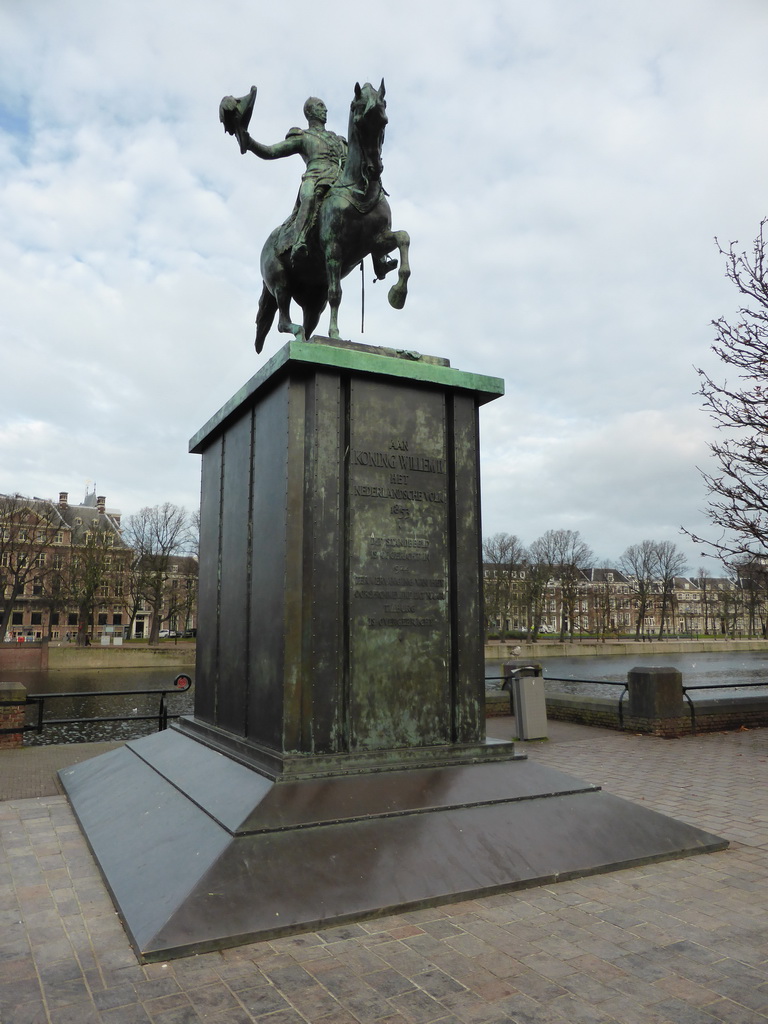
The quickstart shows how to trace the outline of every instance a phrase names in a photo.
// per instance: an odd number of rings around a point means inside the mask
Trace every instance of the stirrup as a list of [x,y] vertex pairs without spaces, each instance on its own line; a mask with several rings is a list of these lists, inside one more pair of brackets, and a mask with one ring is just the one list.
[[375,266],[377,279],[383,279],[388,273],[397,268],[398,262],[396,259],[388,257],[382,257]]

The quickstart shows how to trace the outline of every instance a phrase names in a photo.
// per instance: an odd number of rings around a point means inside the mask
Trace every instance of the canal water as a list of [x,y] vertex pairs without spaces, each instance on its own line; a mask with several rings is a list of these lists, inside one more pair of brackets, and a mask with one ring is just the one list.
[[[26,686],[28,694],[67,693],[74,695],[46,701],[45,719],[87,719],[126,716],[121,722],[83,722],[46,726],[41,734],[29,731],[25,735],[25,745],[36,745],[129,739],[156,732],[160,694],[138,694],[139,690],[173,690],[173,680],[183,669],[167,668],[88,671],[13,672],[0,675],[0,681],[17,681]],[[755,683],[755,689],[691,691],[692,700],[711,699],[715,697],[767,695],[768,677],[768,651],[679,654],[644,654],[640,647],[636,654],[624,656],[536,658],[543,665],[546,691],[607,697],[620,696],[629,669],[639,666],[675,667],[682,672],[684,685]],[[166,698],[169,715],[191,715],[194,708],[194,686],[187,692],[169,692]],[[486,666],[487,690],[499,689],[502,673],[502,661],[487,661]],[[575,680],[617,681],[615,687],[579,682]],[[36,706],[29,705],[27,721],[32,725],[36,719]],[[129,690],[125,696],[104,696],[104,691]]]
[[[142,694],[135,692],[142,690],[174,690],[173,681],[180,672],[195,674],[187,669],[166,667],[154,669],[91,670],[34,672],[11,671],[0,675],[0,681],[20,682],[26,687],[28,695],[66,693],[75,695],[45,700],[45,719],[88,719],[125,716],[125,720],[117,722],[82,722],[59,725],[46,725],[41,734],[27,730],[24,739],[25,746],[131,739],[157,731],[160,693]],[[166,700],[169,715],[193,714],[194,686],[187,691],[167,693]],[[34,724],[37,719],[37,705],[27,705],[27,724]],[[130,690],[125,696],[104,696],[104,691]],[[141,720],[141,716],[151,716],[150,720]]]
[[[537,656],[534,660],[542,664],[545,679],[557,676],[557,681],[545,682],[545,691],[607,697],[620,696],[629,670],[637,667],[672,667],[681,671],[684,686],[755,683],[755,689],[695,690],[690,693],[692,700],[712,699],[725,696],[768,696],[768,687],[757,685],[768,683],[768,651],[675,653],[644,654],[639,644],[637,653],[631,655],[587,656],[546,658]],[[486,665],[487,689],[497,689],[501,683],[502,661],[487,661]],[[618,681],[616,687],[578,682],[563,682],[563,680],[583,680]]]

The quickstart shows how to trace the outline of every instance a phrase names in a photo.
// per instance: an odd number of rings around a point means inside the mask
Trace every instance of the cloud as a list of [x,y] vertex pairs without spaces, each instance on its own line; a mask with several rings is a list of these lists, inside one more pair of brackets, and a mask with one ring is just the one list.
[[[0,489],[53,494],[92,479],[126,511],[168,500],[196,504],[199,461],[186,453],[186,440],[254,373],[253,326],[260,289],[259,254],[265,237],[291,208],[302,169],[300,159],[265,163],[240,152],[217,120],[220,97],[259,86],[251,132],[273,143],[298,123],[306,95],[321,94],[330,107],[329,127],[344,134],[354,80],[386,80],[390,120],[383,160],[395,225],[411,232],[413,277],[405,310],[388,307],[385,286],[366,283],[365,335],[360,336],[360,275],[345,280],[341,330],[361,340],[448,356],[455,367],[505,378],[507,395],[482,410],[485,526],[532,539],[550,526],[576,528],[609,558],[643,537],[679,540],[678,526],[698,523],[705,497],[695,466],[706,462],[711,427],[694,400],[696,364],[718,369],[709,349],[712,318],[737,308],[712,237],[751,239],[765,210],[764,181],[768,95],[763,53],[768,7],[752,0],[617,3],[493,0],[454,4],[396,1],[355,18],[340,1],[265,6],[234,0],[214,5],[137,1],[96,7],[88,0],[31,5],[6,5],[0,15],[0,340],[3,353]],[[264,355],[276,352],[285,340],[273,330]]]

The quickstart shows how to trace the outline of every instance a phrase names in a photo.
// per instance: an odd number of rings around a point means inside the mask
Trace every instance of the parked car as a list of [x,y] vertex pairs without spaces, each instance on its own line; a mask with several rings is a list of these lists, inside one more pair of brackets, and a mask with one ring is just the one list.
[[174,630],[167,629],[163,629],[159,631],[159,638],[180,638],[183,634]]

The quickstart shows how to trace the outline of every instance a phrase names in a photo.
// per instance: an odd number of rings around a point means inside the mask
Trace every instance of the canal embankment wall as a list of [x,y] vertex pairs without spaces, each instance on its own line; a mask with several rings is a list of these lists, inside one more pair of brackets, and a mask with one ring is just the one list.
[[648,641],[567,641],[563,643],[540,639],[536,644],[519,641],[492,642],[485,644],[485,661],[529,658],[533,659],[562,657],[631,656],[637,654],[640,658],[650,654],[686,654],[690,653],[763,651],[768,650],[768,640],[756,639],[700,639],[702,640],[675,639]]
[[0,670],[5,675],[14,671],[43,671],[108,670],[174,667],[190,667],[195,665],[195,643],[162,643],[154,648],[147,645],[100,646],[83,647],[72,644],[56,644],[40,643],[0,643]]

